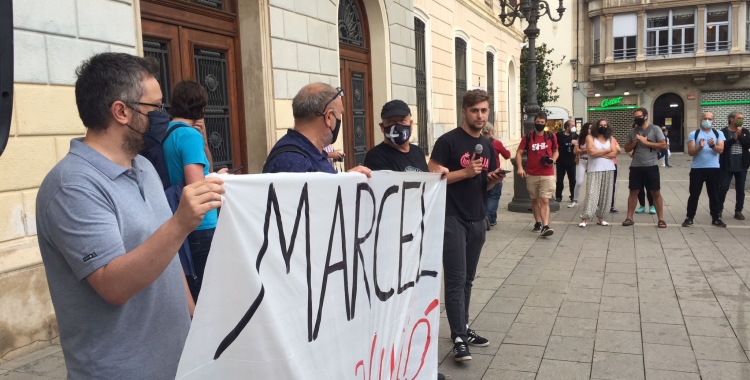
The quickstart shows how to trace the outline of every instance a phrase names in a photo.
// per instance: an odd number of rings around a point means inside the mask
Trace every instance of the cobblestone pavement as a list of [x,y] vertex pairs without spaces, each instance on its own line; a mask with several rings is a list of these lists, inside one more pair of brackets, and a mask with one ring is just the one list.
[[[560,212],[553,214],[554,236],[542,238],[531,232],[533,221],[531,215],[508,213],[506,206],[512,196],[512,183],[505,183],[498,223],[488,234],[474,285],[471,308],[471,327],[492,341],[488,348],[471,347],[473,361],[457,364],[450,353],[452,346],[444,311],[441,319],[439,347],[440,370],[454,380],[504,379],[555,380],[580,379],[717,380],[750,379],[750,236],[750,222],[737,221],[725,213],[726,228],[711,227],[705,190],[692,228],[681,228],[688,196],[689,156],[676,154],[670,160],[674,167],[661,169],[667,229],[656,229],[656,215],[642,214],[635,216],[636,226],[622,227],[626,211],[628,158],[621,156],[616,207],[621,213],[608,215],[609,227],[597,226],[594,222],[584,229],[578,227],[580,208],[567,208],[568,202],[563,202]],[[0,380],[65,379],[65,370],[59,346],[55,345],[0,366]],[[725,206],[730,212],[734,207],[734,191],[730,189]]]

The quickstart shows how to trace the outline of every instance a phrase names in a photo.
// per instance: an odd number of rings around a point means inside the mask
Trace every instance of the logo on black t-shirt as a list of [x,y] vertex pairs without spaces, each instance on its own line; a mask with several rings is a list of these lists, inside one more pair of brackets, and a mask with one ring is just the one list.
[[408,166],[404,168],[404,172],[423,172],[420,169],[412,166]]
[[[463,154],[460,160],[460,162],[461,166],[465,168],[469,165],[471,158],[471,156],[469,152]],[[489,159],[482,157],[481,156],[483,170],[488,170],[489,164]]]

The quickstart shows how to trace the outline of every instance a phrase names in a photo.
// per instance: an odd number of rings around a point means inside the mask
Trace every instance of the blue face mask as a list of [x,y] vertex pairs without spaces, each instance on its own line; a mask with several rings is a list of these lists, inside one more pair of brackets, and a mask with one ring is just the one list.
[[147,149],[151,148],[162,143],[168,128],[170,120],[169,114],[164,110],[162,111],[154,111],[148,112],[147,116],[149,120],[149,128],[143,134]]
[[710,120],[702,120],[701,123],[701,127],[704,129],[711,129],[712,127],[712,121]]

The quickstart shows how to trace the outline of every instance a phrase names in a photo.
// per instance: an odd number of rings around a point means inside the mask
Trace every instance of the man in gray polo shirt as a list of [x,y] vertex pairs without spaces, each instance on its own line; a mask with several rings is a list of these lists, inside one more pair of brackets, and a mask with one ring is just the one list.
[[169,120],[163,111],[161,90],[155,77],[158,65],[151,60],[118,53],[104,53],[93,57],[79,68],[75,91],[79,115],[87,129],[86,138],[72,140],[70,151],[45,178],[37,196],[37,219],[38,239],[57,319],[69,379],[173,379],[190,326],[189,293],[176,252],[189,233],[198,226],[206,212],[219,207],[223,191],[221,179],[211,178],[185,187],[178,210],[172,216],[159,177],[150,162],[136,153],[145,146],[144,136],[153,124]]

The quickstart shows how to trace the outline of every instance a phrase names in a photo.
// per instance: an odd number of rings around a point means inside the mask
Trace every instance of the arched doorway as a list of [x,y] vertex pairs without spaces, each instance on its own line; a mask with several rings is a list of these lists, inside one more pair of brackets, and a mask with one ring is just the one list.
[[684,108],[684,103],[682,99],[679,95],[672,93],[665,93],[657,98],[654,104],[651,120],[653,124],[660,126],[666,126],[668,130],[670,143],[670,150],[673,152],[683,152],[684,150]]
[[340,55],[340,71],[341,87],[345,90],[344,104],[343,127],[344,147],[346,155],[345,164],[349,168],[362,164],[367,151],[373,146],[374,133],[373,129],[372,90],[369,28],[364,5],[361,0],[340,0],[339,4],[338,23]]

